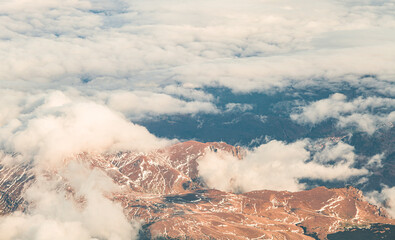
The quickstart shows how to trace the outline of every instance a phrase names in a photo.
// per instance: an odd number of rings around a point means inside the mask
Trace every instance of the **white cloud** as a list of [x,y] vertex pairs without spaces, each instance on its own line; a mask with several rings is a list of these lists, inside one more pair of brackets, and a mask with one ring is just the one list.
[[[100,153],[104,152],[126,150],[147,151],[165,146],[174,142],[166,139],[160,139],[149,133],[146,128],[132,123],[121,114],[103,105],[94,102],[73,89],[64,92],[53,90],[34,90],[30,93],[22,93],[18,91],[4,89],[0,105],[6,109],[1,116],[0,137],[1,155],[1,164],[10,165],[24,163],[30,163],[35,174],[35,182],[24,191],[23,198],[30,203],[27,212],[22,213],[16,212],[0,218],[1,239],[105,239],[118,240],[135,238],[139,227],[139,222],[127,220],[123,212],[123,208],[107,198],[112,192],[121,190],[113,183],[111,178],[97,170],[92,170],[85,166],[76,165],[71,156],[83,152]],[[74,196],[64,189],[68,183],[76,194]],[[52,174],[44,174],[49,170]]]
[[42,97],[42,103],[34,108],[29,114],[22,114],[5,125],[0,130],[1,135],[0,140],[1,145],[4,146],[7,151],[20,153],[28,159],[32,158],[46,167],[59,164],[64,158],[72,154],[85,151],[90,152],[101,152],[105,151],[133,149],[140,151],[144,151],[161,147],[172,142],[164,139],[159,139],[149,133],[147,129],[141,126],[131,123],[120,114],[111,110],[105,106],[97,104],[93,102],[79,98],[73,99],[58,91],[56,91]]
[[1,89],[0,92],[0,102],[1,106],[0,117],[0,126],[4,125],[5,124],[9,121],[15,118],[19,115],[22,108],[20,105],[21,105],[21,99],[23,95],[23,93],[22,92],[18,92],[6,89],[6,90]]
[[[92,82],[89,87],[101,89],[128,89],[145,85],[165,86],[177,84],[199,87],[220,85],[229,87],[236,91],[260,91],[286,87],[290,85],[303,88],[312,85],[320,85],[327,81],[332,83],[347,82],[357,86],[366,86],[366,80],[379,91],[387,89],[389,95],[394,93],[391,87],[395,74],[393,69],[395,50],[393,29],[395,28],[394,5],[390,0],[383,4],[333,1],[266,1],[250,0],[241,2],[220,0],[212,1],[159,1],[155,0],[139,1],[75,1],[56,3],[52,1],[17,1],[1,3],[0,38],[8,41],[0,41],[0,52],[4,63],[0,67],[0,78],[8,85],[16,81],[64,84],[82,88],[80,78],[87,76]],[[359,79],[361,75],[376,75],[378,80]]]
[[386,186],[385,185],[381,191],[377,191],[369,192],[365,194],[368,200],[373,204],[384,207],[393,219],[394,217],[395,219],[395,187],[389,188],[391,187]]
[[395,107],[395,100],[391,98],[371,97],[363,98],[362,96],[347,102],[347,96],[339,93],[335,93],[326,99],[319,100],[301,108],[301,113],[290,114],[292,119],[300,123],[306,124],[310,123],[315,124],[319,123],[330,118],[338,119],[338,123],[339,127],[344,127],[355,126],[360,130],[371,134],[384,124],[395,122],[395,111],[387,112]]
[[[16,239],[35,239],[39,240],[50,239],[80,239],[84,240],[93,239],[107,239],[112,240],[135,239],[139,228],[139,223],[134,221],[128,221],[123,213],[122,207],[103,196],[104,193],[109,193],[120,190],[108,176],[98,170],[92,170],[83,165],[72,163],[64,169],[56,174],[58,175],[50,180],[39,175],[37,180],[25,193],[25,200],[32,203],[29,207],[27,213],[16,212],[8,216],[0,217],[0,230],[2,234],[1,239],[7,240]],[[75,195],[73,196],[63,188],[67,182],[75,191]]]
[[[110,109],[105,105],[93,102],[93,97],[82,96],[79,91],[72,89],[65,91],[34,89],[30,92],[24,93],[15,90],[3,89],[0,105],[3,109],[0,128],[1,164],[8,165],[30,163],[35,174],[35,182],[23,191],[23,199],[30,203],[26,212],[15,212],[10,215],[1,217],[0,222],[1,239],[105,239],[118,240],[135,238],[139,228],[139,222],[127,220],[123,212],[123,208],[107,198],[113,192],[122,190],[113,183],[111,178],[97,170],[75,163],[72,156],[82,152],[99,153],[124,150],[149,151],[153,149],[163,147],[174,142],[166,139],[160,139],[149,133],[147,129],[141,126],[133,124],[120,113]],[[73,189],[74,195],[64,189],[67,183]],[[48,170],[52,174],[45,174]]]
[[254,107],[250,104],[233,103],[229,103],[225,105],[225,108],[227,112],[236,111],[244,112],[250,110],[254,109],[252,108]]
[[368,161],[366,165],[366,167],[369,167],[375,169],[384,167],[383,166],[382,161],[385,155],[383,153],[381,154],[377,154],[371,157]]
[[207,113],[217,113],[218,111],[215,105],[210,102],[204,101],[184,101],[166,94],[160,93],[156,93],[145,91],[138,91],[130,92],[120,91],[110,92],[106,98],[106,102],[109,107],[123,113],[127,116],[134,118],[140,118],[164,114],[195,114],[200,112]]
[[[0,140],[1,152],[16,152],[21,153],[15,160],[6,155],[6,162],[34,160],[39,170],[58,166],[66,156],[83,151],[103,151],[134,149],[141,151],[166,145],[172,141],[157,138],[142,127],[131,123],[124,115],[132,119],[168,114],[217,113],[215,97],[205,92],[204,86],[226,86],[237,92],[272,91],[290,86],[301,89],[313,86],[336,86],[346,83],[394,97],[395,63],[395,29],[394,0],[378,4],[374,1],[323,1],[219,0],[209,1],[147,0],[143,1],[103,0],[67,0],[63,1],[41,0],[0,1]],[[273,141],[254,149],[245,160],[239,161],[225,155],[217,156],[209,155],[202,160],[201,171],[209,183],[221,189],[247,189],[260,188],[297,190],[304,187],[296,181],[302,177],[329,180],[364,174],[366,171],[352,168],[354,156],[351,148],[345,145],[327,146],[330,150],[317,153],[312,161],[307,161],[310,153],[306,149],[307,141],[300,141],[290,144]],[[29,215],[17,213],[0,221],[1,233],[7,228],[8,238],[35,239],[53,239],[54,235],[80,239],[99,238],[128,238],[132,227],[121,216],[119,208],[102,197],[103,189],[88,186],[89,192],[81,192],[90,202],[84,210],[75,209],[69,200],[61,198],[50,183],[43,180],[43,186],[35,185],[33,189],[44,192],[43,196],[59,201],[44,204],[45,198],[29,193],[38,203],[36,210]],[[340,126],[354,126],[371,133],[379,122],[394,121],[395,114],[372,116],[369,111],[378,102],[381,108],[393,103],[392,99],[358,98],[356,100],[330,99],[340,107],[334,113],[324,112],[315,117],[300,115],[310,121],[320,121],[328,116],[338,118]],[[96,221],[90,217],[93,206],[104,209],[101,217]],[[78,179],[77,174],[68,179],[79,189],[86,179]],[[120,229],[103,220],[108,218],[121,220]],[[249,110],[250,105],[231,105],[227,109]],[[338,162],[333,167],[325,165],[328,160]],[[216,171],[223,168],[211,168],[219,165],[229,171]],[[350,110],[341,110],[345,106],[351,105]],[[55,208],[63,212],[54,215]],[[297,171],[298,167],[307,171]]]
[[369,172],[365,169],[357,169],[353,167],[355,156],[352,146],[341,142],[334,144],[327,142],[323,150],[316,152],[310,161],[310,151],[307,150],[310,144],[308,140],[298,141],[293,143],[287,144],[283,142],[273,140],[248,152],[245,158],[240,160],[228,153],[222,152],[218,154],[214,153],[209,153],[199,160],[199,173],[210,187],[226,191],[243,191],[241,192],[263,189],[296,191],[304,189],[304,184],[298,182],[301,178],[314,179],[318,179],[326,181],[339,180],[346,180],[351,177],[365,175]]

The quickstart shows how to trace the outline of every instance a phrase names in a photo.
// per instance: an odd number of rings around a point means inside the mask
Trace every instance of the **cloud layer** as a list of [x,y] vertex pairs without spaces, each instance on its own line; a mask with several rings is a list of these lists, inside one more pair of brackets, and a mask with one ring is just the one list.
[[[358,97],[349,101],[341,93],[305,106],[291,117],[300,123],[318,123],[328,118],[336,118],[340,127],[353,126],[372,134],[382,122],[394,122],[393,106],[395,71],[395,1],[348,1],[326,0],[322,1],[222,0],[144,0],[68,0],[62,1],[40,0],[0,1],[0,136],[0,148],[3,164],[11,164],[27,161],[35,163],[36,171],[57,169],[65,157],[84,151],[91,152],[114,151],[129,149],[143,151],[167,145],[175,141],[155,137],[143,127],[129,122],[164,115],[211,113],[252,110],[254,106],[249,104],[229,103],[222,109],[216,106],[218,99],[206,91],[206,87],[226,87],[238,93],[286,91],[290,87],[303,91],[318,86],[336,90],[345,84],[382,97]],[[56,181],[41,178],[26,194],[26,198],[37,203],[36,207],[26,214],[16,213],[0,220],[0,232],[8,234],[4,238],[47,239],[62,235],[67,239],[131,239],[136,228],[124,218],[119,207],[111,203],[102,195],[117,189],[97,187],[94,182],[110,185],[100,173],[76,169],[71,165],[60,176],[68,179],[87,202],[86,207],[78,208],[58,190]],[[291,143],[272,141],[251,151],[245,160],[239,161],[225,154],[209,155],[200,162],[200,172],[210,186],[224,190],[243,191],[262,188],[295,190],[304,189],[297,179],[308,178],[328,181],[366,175],[368,170],[354,168],[355,157],[352,147],[344,143],[328,144],[321,150],[310,149],[309,139]],[[97,209],[104,210],[96,220],[91,215]],[[386,109],[385,113],[374,115],[371,109]],[[43,196],[37,196],[34,191],[39,191]],[[18,153],[13,159],[9,153]]]
[[[187,87],[216,86],[227,86],[236,91],[259,91],[286,87],[290,85],[301,87],[323,83],[320,79],[334,83],[345,82],[360,86],[370,84],[378,88],[394,82],[394,36],[395,19],[392,13],[394,6],[393,1],[380,2],[370,1],[346,3],[338,1],[273,1],[248,0],[243,2],[218,0],[214,1],[161,1],[153,0],[143,1],[65,1],[59,5],[45,0],[37,2],[25,1],[1,2],[1,35],[0,52],[4,63],[0,68],[0,78],[8,83],[17,81],[74,85],[89,81],[96,88],[132,88],[144,86],[182,85]],[[365,75],[375,75],[377,80],[359,79]],[[394,90],[387,89],[392,95]]]

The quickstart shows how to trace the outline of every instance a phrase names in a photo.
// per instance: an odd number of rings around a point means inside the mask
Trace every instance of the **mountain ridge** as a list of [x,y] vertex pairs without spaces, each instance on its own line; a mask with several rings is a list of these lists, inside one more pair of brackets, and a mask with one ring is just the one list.
[[[316,236],[320,239],[326,239],[328,234],[345,230],[349,227],[365,227],[375,223],[379,223],[395,225],[395,220],[389,218],[385,210],[368,203],[364,198],[361,191],[353,187],[330,189],[323,187],[298,192],[259,190],[242,193],[232,193],[208,188],[199,176],[198,162],[207,152],[215,153],[225,151],[242,160],[247,152],[240,147],[235,147],[222,142],[201,143],[194,141],[188,141],[145,153],[129,151],[125,152],[96,154],[84,153],[77,154],[66,159],[65,163],[75,161],[87,164],[93,169],[100,169],[120,187],[119,191],[105,194],[107,198],[121,205],[127,218],[143,221],[145,234],[153,238],[163,236],[174,238],[209,239],[257,239],[261,238],[314,239],[310,236]],[[33,204],[23,200],[24,191],[35,181],[37,173],[49,178],[58,173],[54,171],[34,172],[30,165],[15,165],[11,167],[2,164],[0,170],[0,215],[7,215],[17,211],[27,211]],[[84,199],[73,195],[74,191],[65,178],[62,187],[78,203],[84,203]]]

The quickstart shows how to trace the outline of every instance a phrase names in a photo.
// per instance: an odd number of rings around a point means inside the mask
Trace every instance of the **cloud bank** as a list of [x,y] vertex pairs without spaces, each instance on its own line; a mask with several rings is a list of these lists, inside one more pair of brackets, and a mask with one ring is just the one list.
[[245,158],[240,160],[228,153],[223,152],[218,154],[209,153],[199,160],[199,174],[209,186],[220,190],[238,192],[244,192],[262,189],[296,191],[305,189],[305,185],[298,181],[302,179],[311,179],[329,181],[338,180],[343,181],[355,176],[362,176],[368,174],[367,168],[358,169],[354,167],[355,157],[352,146],[342,142],[335,144],[328,141],[323,148],[307,139],[288,144],[280,141],[273,140],[254,149],[248,152]]
[[374,133],[379,128],[389,124],[390,126],[395,120],[395,108],[395,99],[391,98],[371,97],[359,97],[350,101],[348,101],[346,96],[339,93],[335,93],[328,98],[313,102],[308,105],[301,108],[301,113],[297,113],[291,114],[291,119],[303,124],[316,124],[331,118],[339,120],[337,121],[338,126],[343,128],[352,126],[357,128],[358,130],[366,132],[370,134]]
[[[343,82],[362,87],[369,85],[393,95],[393,88],[387,88],[393,84],[395,73],[392,67],[394,63],[395,18],[392,13],[394,9],[393,1],[379,2],[373,1],[355,2],[343,2],[331,0],[317,2],[309,0],[299,1],[261,1],[255,0],[241,1],[183,1],[167,0],[127,1],[87,0],[65,1],[58,5],[46,0],[36,2],[20,0],[0,3],[1,22],[0,51],[4,63],[0,68],[0,78],[8,85],[18,86],[20,82],[57,86],[64,84],[82,87],[85,83],[96,89],[114,89],[159,88],[169,86],[187,87],[224,86],[242,92],[275,90],[292,86],[302,88],[326,83],[335,84]],[[370,75],[376,79],[361,78]]]
[[107,106],[122,113],[126,116],[139,119],[153,116],[169,114],[186,114],[209,113],[218,113],[219,111],[214,104],[206,101],[184,101],[166,94],[160,93],[154,93],[145,91],[143,92],[139,91],[131,92],[116,91],[109,94],[106,98]]
[[22,154],[27,160],[34,159],[39,166],[49,166],[61,163],[63,159],[73,154],[83,152],[95,152],[129,150],[147,151],[151,149],[162,147],[172,142],[164,139],[158,139],[145,128],[130,122],[121,114],[111,110],[105,106],[97,104],[93,102],[82,99],[77,96],[75,100],[58,91],[55,91],[40,97],[34,96],[31,97],[37,101],[33,103],[33,109],[29,105],[24,109],[20,109],[21,113],[18,117],[11,120],[0,129],[0,143],[6,152],[13,152]]

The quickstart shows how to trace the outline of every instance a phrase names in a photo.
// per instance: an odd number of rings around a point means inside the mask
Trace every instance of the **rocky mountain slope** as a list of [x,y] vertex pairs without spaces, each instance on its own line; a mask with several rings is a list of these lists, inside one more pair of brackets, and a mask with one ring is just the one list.
[[[262,190],[238,194],[209,189],[198,175],[198,160],[208,152],[228,151],[241,160],[245,153],[241,148],[222,143],[204,143],[189,141],[147,153],[131,152],[124,152],[101,154],[82,153],[65,159],[65,164],[69,161],[78,161],[88,163],[91,167],[101,169],[124,189],[106,197],[122,205],[125,215],[130,219],[143,219],[143,225],[140,238],[152,238],[163,236],[174,238],[213,239],[315,239],[311,236],[324,240],[328,234],[344,230],[349,227],[368,226],[373,223],[395,224],[395,220],[390,219],[383,210],[367,202],[360,191],[354,188],[329,189],[321,187],[306,191],[296,192]],[[25,202],[23,196],[24,192],[35,180],[37,174],[48,175],[56,175],[56,172],[33,172],[32,166],[24,164],[10,166],[3,164],[0,168],[0,214],[5,215],[18,210],[25,211],[31,203]],[[72,195],[72,191],[65,180],[63,187]]]

